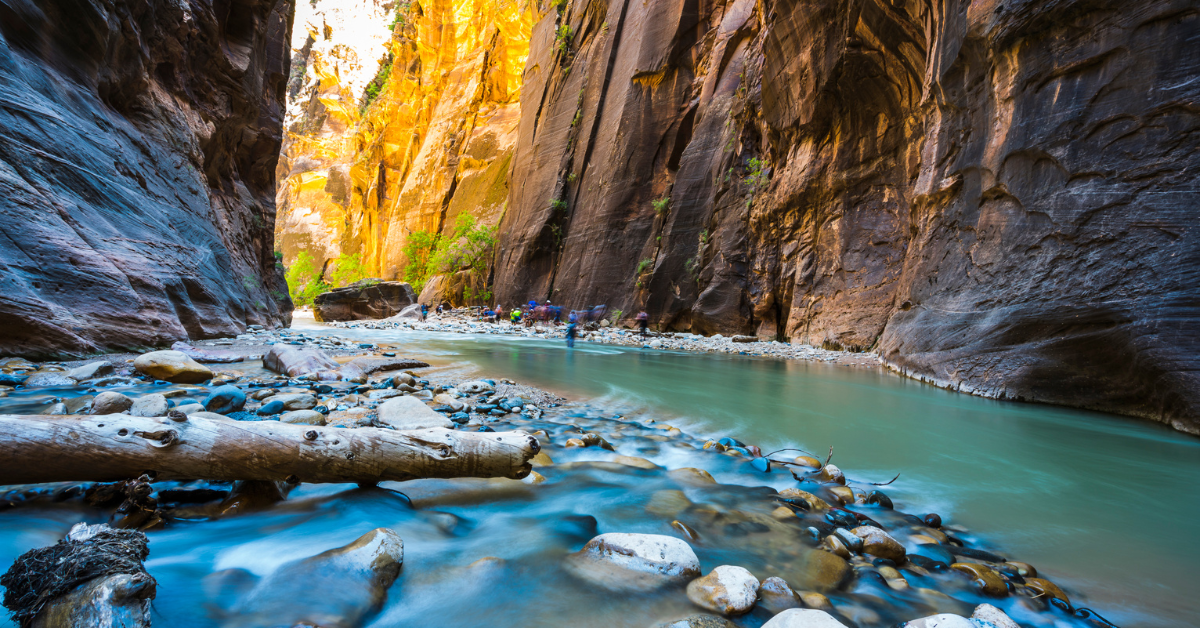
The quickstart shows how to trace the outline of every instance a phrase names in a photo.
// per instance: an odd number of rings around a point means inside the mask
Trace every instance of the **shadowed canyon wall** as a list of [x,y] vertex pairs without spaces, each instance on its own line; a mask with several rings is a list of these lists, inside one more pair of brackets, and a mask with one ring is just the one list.
[[[401,277],[407,236],[417,231],[436,233],[450,230],[460,212],[468,212],[486,225],[498,222],[507,202],[510,161],[520,114],[519,93],[534,15],[532,6],[519,0],[426,0],[419,2],[356,1],[298,6],[286,139],[278,170],[280,219],[276,233],[285,263],[290,265],[301,251],[307,251],[321,268],[340,255],[358,254],[371,276],[393,279]],[[372,80],[379,92],[368,104],[363,95]]]
[[81,3],[62,0],[0,0],[0,235],[0,349],[6,354],[53,355],[163,344],[175,340],[237,334],[249,323],[279,324],[291,319],[287,290],[273,255],[275,164],[279,153],[292,7],[288,0],[206,0]]
[[498,301],[547,299],[573,307],[602,303],[629,313],[645,308],[658,328],[745,333],[854,350],[875,350],[893,367],[911,375],[980,394],[1122,412],[1200,434],[1200,241],[1196,225],[1200,90],[1200,13],[1193,2],[887,0],[577,0],[558,10],[547,7],[532,31],[510,185],[493,275]]

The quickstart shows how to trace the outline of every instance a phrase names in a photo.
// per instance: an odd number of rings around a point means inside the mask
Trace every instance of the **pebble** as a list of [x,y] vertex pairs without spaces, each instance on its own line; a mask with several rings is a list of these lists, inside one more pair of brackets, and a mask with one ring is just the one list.
[[92,403],[91,414],[96,415],[119,414],[129,411],[133,404],[133,400],[127,396],[123,394],[111,391],[108,391],[97,394]]
[[278,420],[283,423],[323,426],[327,423],[326,416],[318,411],[304,409],[306,410],[296,410],[283,413]]
[[1002,577],[995,571],[985,565],[973,563],[955,563],[950,566],[955,570],[963,572],[973,577],[977,587],[982,594],[1000,597],[1008,595],[1008,589]]
[[987,628],[1022,628],[1014,621],[1002,610],[990,604],[981,604],[974,609],[971,619],[988,624]]
[[771,576],[762,581],[759,592],[759,606],[773,613],[778,613],[791,608],[798,608],[803,604],[800,597],[782,578]]
[[755,604],[760,586],[759,581],[747,570],[738,566],[723,565],[715,568],[708,574],[690,582],[687,587],[687,595],[689,600],[705,609],[727,615],[739,615],[748,612]]
[[133,401],[132,405],[129,410],[130,416],[143,417],[157,417],[166,416],[170,408],[169,403],[163,395],[155,393],[151,393],[140,397]]
[[137,371],[158,380],[163,380],[174,383],[197,384],[207,381],[213,377],[212,371],[181,352],[177,351],[156,351],[141,355],[133,361],[133,366]]
[[861,526],[851,530],[855,535],[863,539],[863,552],[875,556],[892,560],[899,564],[904,562],[906,554],[905,547],[884,531],[874,526]]

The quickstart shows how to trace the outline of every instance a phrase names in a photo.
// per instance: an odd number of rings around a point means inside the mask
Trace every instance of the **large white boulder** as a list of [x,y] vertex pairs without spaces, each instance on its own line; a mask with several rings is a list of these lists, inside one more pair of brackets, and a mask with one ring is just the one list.
[[432,428],[436,427],[450,429],[454,427],[454,423],[445,416],[433,410],[420,399],[410,396],[390,398],[378,406],[378,419],[380,423],[402,430]]
[[593,538],[580,551],[568,556],[565,565],[568,571],[579,578],[613,591],[649,591],[674,583],[682,584],[700,575],[699,561],[691,547],[681,539],[660,535],[625,533],[606,533]]

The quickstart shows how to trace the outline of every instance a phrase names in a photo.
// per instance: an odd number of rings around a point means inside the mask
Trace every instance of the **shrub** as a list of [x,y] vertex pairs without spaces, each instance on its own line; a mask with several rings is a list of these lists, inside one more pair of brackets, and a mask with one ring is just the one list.
[[287,269],[286,278],[289,289],[289,293],[294,304],[298,306],[307,305],[312,303],[316,295],[329,290],[329,286],[321,279],[321,272],[317,267],[313,258],[307,251],[301,251],[293,264]]
[[358,282],[366,278],[367,273],[361,261],[360,254],[347,255],[343,253],[333,261],[334,267],[328,274],[330,282],[334,287],[344,287]]
[[666,214],[669,208],[670,200],[670,196],[666,196],[652,201],[652,203],[654,210],[657,215],[662,216]]
[[649,258],[640,260],[636,268],[635,275],[640,276],[645,272],[651,267],[653,263],[653,259]]

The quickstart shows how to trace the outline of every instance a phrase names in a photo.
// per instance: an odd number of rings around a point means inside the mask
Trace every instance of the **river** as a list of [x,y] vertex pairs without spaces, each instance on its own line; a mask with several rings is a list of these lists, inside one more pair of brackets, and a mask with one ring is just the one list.
[[[426,358],[444,372],[509,378],[588,403],[598,413],[669,423],[699,437],[733,436],[763,449],[802,448],[823,458],[833,446],[833,459],[853,481],[883,483],[899,472],[899,479],[885,489],[901,511],[938,513],[948,522],[963,525],[987,547],[1037,566],[1041,574],[1067,588],[1077,606],[1089,606],[1123,627],[1193,626],[1200,615],[1200,585],[1193,567],[1200,559],[1200,502],[1193,495],[1200,478],[1200,440],[1136,420],[1062,408],[990,400],[942,390],[878,370],[717,354],[691,354],[580,343],[571,351],[560,342],[499,336],[337,329],[336,335],[399,345],[403,354]],[[535,596],[537,611],[501,600],[447,608],[447,566],[462,566],[486,554],[511,559],[516,578],[555,580],[542,558],[560,549],[577,549],[586,532],[572,532],[571,512],[597,516],[603,529],[654,528],[621,508],[636,485],[611,477],[579,476],[573,488],[556,482],[555,499],[466,507],[456,498],[438,502],[446,487],[416,483],[409,497],[462,519],[472,533],[462,535],[383,492],[303,484],[284,505],[267,512],[153,532],[148,567],[160,584],[155,625],[208,625],[198,583],[210,571],[237,566],[261,575],[284,562],[346,543],[371,527],[390,524],[403,534],[407,552],[404,576],[373,627],[412,625],[438,612],[442,625],[477,625],[483,615],[502,625],[622,625],[630,603],[610,604],[601,598],[559,596],[558,585],[502,585],[487,597]],[[6,565],[23,550],[55,541],[76,520],[94,521],[96,515],[69,506],[19,509],[0,513],[0,560]],[[712,469],[721,482],[781,487],[792,481],[782,472],[760,477],[739,468]],[[687,611],[686,601],[649,598],[638,603],[665,617]],[[717,549],[697,550],[706,569],[731,556]],[[668,466],[675,466],[670,448],[638,453]],[[753,569],[770,563],[762,557],[742,563]],[[311,323],[305,331],[326,333]]]

